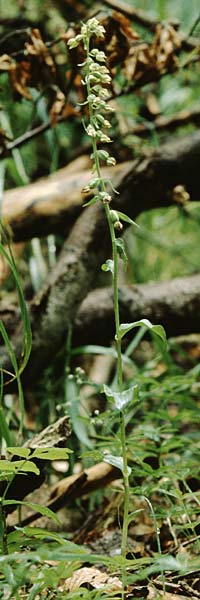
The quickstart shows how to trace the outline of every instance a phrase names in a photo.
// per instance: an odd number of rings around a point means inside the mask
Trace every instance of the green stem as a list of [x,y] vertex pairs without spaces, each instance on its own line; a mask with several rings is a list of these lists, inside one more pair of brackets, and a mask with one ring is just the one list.
[[[119,301],[118,286],[118,258],[116,241],[114,225],[111,218],[109,204],[105,203],[104,206],[107,220],[109,228],[112,248],[112,255],[114,268],[113,275],[114,312],[115,320],[115,335],[117,354],[117,372],[118,388],[121,392],[123,387],[122,358],[120,330]],[[121,554],[124,559],[126,558],[127,539],[128,531],[129,496],[129,480],[127,458],[126,438],[125,419],[124,414],[121,410],[120,415],[120,432],[122,453],[123,465],[124,497],[124,508],[122,534],[121,549]],[[92,137],[93,152],[96,172],[99,180],[99,191],[104,192],[106,191],[104,179],[102,178],[96,138]],[[124,592],[126,585],[126,569],[125,566],[122,570],[122,577],[123,587],[122,598],[124,598]],[[92,103],[88,102],[90,124],[93,124],[94,114]],[[89,58],[89,38],[85,41],[85,45],[87,56],[87,61]],[[91,95],[91,89],[90,82],[87,76],[87,96]]]

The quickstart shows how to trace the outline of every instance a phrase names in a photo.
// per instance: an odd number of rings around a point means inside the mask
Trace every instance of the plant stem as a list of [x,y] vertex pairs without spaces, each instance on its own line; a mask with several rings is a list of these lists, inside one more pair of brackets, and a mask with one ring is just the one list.
[[[121,392],[123,387],[122,358],[120,328],[119,301],[118,284],[118,258],[116,238],[114,224],[111,218],[109,203],[104,203],[105,212],[109,228],[112,248],[113,270],[113,285],[114,305],[115,327],[115,335],[117,354],[117,379],[119,392]],[[123,466],[124,496],[124,508],[121,545],[121,554],[124,560],[126,557],[127,540],[128,530],[129,496],[129,479],[127,459],[126,434],[125,423],[125,417],[123,411],[120,411],[120,434],[122,454]],[[106,192],[105,182],[101,174],[101,170],[98,152],[96,136],[92,137],[93,152],[95,168],[99,182],[98,186],[99,192]],[[89,117],[90,124],[93,125],[94,121],[94,112],[92,102],[88,101]],[[126,580],[126,567],[122,567],[122,581],[123,585],[122,598],[123,600],[127,581]],[[88,38],[85,42],[85,46],[87,57],[86,63],[88,62],[90,54],[90,41]],[[91,87],[89,78],[87,75],[87,97],[90,97],[91,93]]]

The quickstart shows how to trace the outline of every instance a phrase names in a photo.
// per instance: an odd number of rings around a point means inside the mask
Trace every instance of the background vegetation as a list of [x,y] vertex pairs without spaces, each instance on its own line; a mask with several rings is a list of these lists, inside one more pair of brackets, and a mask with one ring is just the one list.
[[[200,120],[199,96],[200,92],[199,63],[200,15],[198,0],[172,2],[166,0],[93,3],[89,1],[10,0],[2,5],[0,50],[1,92],[1,205],[12,187],[26,186],[28,200],[30,184],[53,174],[92,151],[81,121],[87,118],[87,108],[79,105],[84,101],[84,90],[76,64],[81,57],[68,53],[67,42],[73,34],[78,32],[80,21],[94,14],[108,27],[112,41],[106,40],[105,47],[112,76],[112,101],[115,113],[111,120],[112,153],[118,164],[148,159],[151,154],[197,131]],[[72,452],[55,450],[54,460],[45,456],[46,482],[37,492],[30,488],[29,505],[7,517],[4,523],[6,501],[17,500],[14,493],[5,495],[5,487],[0,490],[4,498],[1,529],[0,586],[2,598],[101,598],[120,597],[120,533],[123,499],[123,490],[119,472],[107,477],[115,481],[106,488],[95,473],[92,488],[80,499],[66,487],[64,498],[59,483],[96,465],[98,473],[106,453],[118,457],[120,444],[117,412],[111,411],[102,392],[102,384],[115,385],[115,349],[106,342],[100,350],[98,338],[89,349],[86,340],[73,342],[73,323],[68,323],[60,346],[41,371],[24,371],[23,393],[7,382],[7,372],[2,358],[1,405],[0,417],[2,458],[8,446],[21,447],[58,418],[70,416],[72,432],[66,444]],[[126,409],[127,444],[128,458],[132,471],[130,482],[132,516],[130,522],[126,566],[128,574],[128,598],[146,598],[199,597],[199,353],[199,325],[190,335],[170,335],[168,352],[163,352],[158,342],[147,335],[144,327],[123,347],[125,376],[128,386],[139,385],[139,401]],[[167,281],[177,277],[199,274],[199,225],[200,217],[199,196],[190,200],[184,187],[179,198],[166,207],[160,198],[160,207],[141,212],[136,219],[139,228],[129,227],[124,234],[128,263],[126,271],[120,264],[120,284],[138,284]],[[19,272],[7,272],[3,258],[0,266],[3,285],[1,293],[2,316],[18,359],[16,340],[13,330],[18,309],[17,285],[20,277],[26,302],[33,302],[45,283],[51,287],[51,277],[65,247],[66,232],[64,227],[49,227],[48,236],[40,233],[17,235],[5,213],[3,224],[8,226],[8,234],[2,229],[2,245],[12,260],[7,244],[11,245]],[[135,72],[129,56],[130,46],[154,47],[156,58],[154,65],[145,52],[136,61]],[[25,356],[30,350],[30,335],[23,298],[19,309],[25,332]],[[25,467],[13,467],[10,479],[1,466],[2,482],[13,483],[13,490]],[[89,288],[108,286],[109,275],[98,271]],[[155,50],[155,26],[164,21],[163,31],[169,31],[169,37],[160,37]],[[40,509],[43,519],[30,527],[24,519]],[[52,521],[58,508],[51,504],[53,488],[63,512],[57,512],[61,522]],[[31,475],[23,476],[31,479],[39,465],[29,458]],[[43,365],[43,348],[39,346],[37,352]],[[19,359],[14,371],[17,378],[21,363]],[[30,309],[35,344],[35,321]],[[77,182],[85,167],[79,166]],[[106,580],[99,583],[103,571]],[[10,316],[6,322],[6,311]]]

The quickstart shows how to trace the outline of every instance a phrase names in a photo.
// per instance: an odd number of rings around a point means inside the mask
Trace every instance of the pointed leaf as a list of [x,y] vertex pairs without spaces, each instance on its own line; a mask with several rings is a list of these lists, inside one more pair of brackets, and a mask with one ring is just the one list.
[[114,403],[114,407],[118,410],[121,411],[130,403],[136,402],[138,398],[138,386],[136,385],[129,388],[120,392],[115,392],[108,387],[109,386],[104,385],[103,390],[106,395],[108,401]]
[[116,244],[117,252],[119,256],[123,261],[125,266],[127,265],[128,259],[126,253],[123,239],[119,237],[120,238],[116,238]]
[[31,451],[29,448],[19,447],[7,447],[7,451],[14,456],[17,456],[28,459],[29,455],[30,455]]
[[134,225],[139,228],[139,225],[134,221],[127,215],[120,211],[117,211],[120,219],[121,220],[128,223],[129,224]]
[[[123,458],[121,457],[117,457],[113,455],[109,454],[106,454],[103,459],[104,461],[119,469],[123,474]],[[131,473],[131,469],[132,468],[128,467],[128,475],[132,474]]]
[[42,448],[36,448],[31,456],[32,460],[34,458],[36,458],[53,461],[51,460],[66,460],[68,457],[69,453],[73,453],[71,452],[73,451],[67,448],[50,448],[46,447]]
[[60,525],[61,523],[58,517],[52,510],[45,506],[42,506],[36,503],[29,502],[16,500],[15,499],[9,500],[11,499],[7,500],[4,500],[4,505],[20,505],[25,506],[36,512],[38,512],[43,516],[50,518],[55,522]]
[[99,200],[98,196],[94,196],[93,198],[83,204],[83,207],[86,207],[94,204]]
[[134,328],[142,326],[143,327],[144,326],[159,337],[162,341],[165,349],[166,349],[167,345],[166,333],[162,325],[154,325],[147,319],[142,319],[140,320],[135,322],[129,323],[124,323],[120,325],[119,331],[119,335],[120,339],[128,332]]
[[36,475],[40,475],[40,471],[36,465],[31,461],[22,460],[17,461],[13,461],[1,460],[0,463],[0,471],[2,471],[16,473],[16,475],[19,471],[20,473],[29,472],[35,473]]

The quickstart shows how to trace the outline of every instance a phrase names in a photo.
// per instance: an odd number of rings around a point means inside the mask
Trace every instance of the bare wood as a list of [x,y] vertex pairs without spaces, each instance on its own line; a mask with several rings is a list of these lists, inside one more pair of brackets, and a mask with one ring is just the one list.
[[[124,286],[119,288],[119,295],[121,322],[130,322],[146,317],[154,323],[162,323],[166,330],[168,336],[178,336],[184,334],[200,332],[200,274],[189,277],[176,278],[172,280],[160,283],[152,283]],[[102,288],[93,291],[86,297],[79,309],[75,322],[73,343],[76,347],[77,344],[109,344],[113,338],[115,330],[114,323],[113,298],[113,293],[111,288]]]
[[[72,475],[63,479],[50,489],[49,501],[47,503],[47,507],[56,512],[64,506],[71,504],[74,500],[106,486],[112,481],[121,477],[121,471],[105,462],[101,462],[83,471],[77,475]],[[41,513],[37,512],[24,519],[21,526],[25,526],[41,517]],[[9,527],[8,531],[13,530],[13,527]]]
[[[113,206],[127,212],[134,220],[142,211],[159,206],[167,206],[173,203],[173,188],[180,184],[185,186],[192,200],[200,200],[199,171],[200,147],[200,132],[196,131],[192,134],[180,139],[173,140],[161,146],[149,155],[136,160],[120,164],[103,170],[104,175],[111,178],[120,195],[113,198]],[[9,223],[16,241],[27,239],[35,236],[39,237],[54,232],[68,233],[76,219],[82,211],[83,198],[82,189],[88,182],[91,176],[91,171],[84,168],[88,163],[88,157],[77,160],[52,176],[22,188],[16,188],[5,193],[3,208],[3,216],[5,221]],[[80,167],[82,159],[85,165]]]
[[[24,386],[29,385],[30,381],[37,382],[43,370],[53,359],[56,353],[65,342],[69,325],[73,323],[81,303],[94,285],[95,279],[101,265],[110,254],[110,244],[107,223],[102,205],[96,204],[84,210],[72,229],[71,233],[65,244],[55,267],[49,275],[46,284],[32,302],[30,310],[33,332],[33,343],[31,356],[23,377]],[[131,165],[119,166],[123,171],[123,175],[118,171],[118,190],[121,194],[115,198],[114,206],[127,212],[133,219],[142,211],[162,205],[167,206],[173,202],[173,189],[175,185],[182,184],[190,194],[191,198],[198,199],[200,193],[199,180],[200,132],[196,132],[192,135],[160,148],[149,157],[145,157]],[[19,360],[21,350],[20,337],[20,329],[16,327],[12,340],[13,347]],[[1,347],[0,356],[2,367],[10,372],[11,368],[6,349]],[[79,196],[80,194],[80,182],[78,181]],[[193,328],[192,315],[190,323]]]

